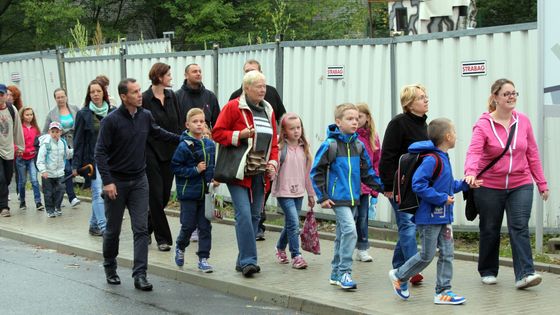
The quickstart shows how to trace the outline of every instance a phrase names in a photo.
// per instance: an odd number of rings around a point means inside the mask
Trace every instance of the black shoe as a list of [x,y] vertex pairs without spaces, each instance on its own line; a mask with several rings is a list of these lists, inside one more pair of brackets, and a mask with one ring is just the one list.
[[121,283],[120,278],[117,273],[116,270],[117,269],[112,269],[106,268],[105,271],[107,283],[113,285],[120,285]]
[[161,251],[170,251],[171,247],[169,244],[163,243],[162,244],[158,244],[158,250]]
[[255,265],[250,264],[242,268],[242,272],[243,276],[247,277],[251,277],[254,273],[256,273],[260,271],[260,269],[258,269],[256,265]]
[[145,274],[134,278],[134,284],[135,288],[144,291],[150,291],[153,289],[153,285],[147,281]]
[[43,203],[40,202],[36,203],[36,210],[38,211],[42,211],[46,208],[41,204]]
[[89,234],[93,236],[103,236],[103,232],[99,229],[98,228],[90,227],[89,230]]
[[20,203],[19,210],[26,210],[26,205],[25,201],[21,202]]
[[242,272],[242,267],[237,265],[236,264],[235,269],[237,272]]
[[260,230],[256,235],[256,241],[263,241],[265,240],[264,231]]

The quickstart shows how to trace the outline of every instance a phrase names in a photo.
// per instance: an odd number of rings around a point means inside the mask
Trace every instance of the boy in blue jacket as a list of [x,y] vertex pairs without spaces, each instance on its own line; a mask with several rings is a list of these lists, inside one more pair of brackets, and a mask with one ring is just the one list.
[[[412,189],[421,200],[415,216],[415,222],[420,235],[422,250],[408,260],[400,268],[389,271],[389,276],[395,292],[401,299],[406,300],[410,295],[405,285],[401,290],[401,284],[405,283],[414,275],[420,272],[430,264],[436,253],[436,248],[440,250],[437,267],[437,276],[434,300],[434,304],[462,304],[467,300],[463,297],[457,295],[451,291],[452,268],[454,245],[452,229],[453,215],[454,194],[469,188],[464,180],[454,180],[447,151],[455,146],[456,134],[454,126],[450,120],[445,118],[439,118],[431,121],[428,127],[428,136],[430,140],[416,142],[410,145],[409,153],[420,153],[428,151],[435,152],[441,158],[442,168],[440,175],[431,184],[431,180],[436,164],[436,158],[429,155],[425,156],[412,177]],[[477,182],[475,187],[479,186],[482,182]]]
[[360,202],[361,182],[378,191],[382,190],[381,181],[375,173],[363,143],[357,139],[358,118],[359,114],[358,110],[354,104],[345,103],[337,106],[335,110],[335,124],[328,126],[327,138],[321,145],[315,157],[310,175],[314,189],[317,195],[317,202],[324,208],[333,208],[336,218],[336,233],[334,255],[332,262],[332,272],[330,278],[330,284],[339,286],[344,289],[356,289],[357,285],[351,277],[352,259],[352,254],[356,245],[357,237],[354,214]]
[[176,177],[176,193],[181,205],[180,217],[181,229],[176,241],[175,262],[180,267],[184,265],[185,248],[189,245],[191,234],[198,228],[199,248],[197,254],[199,258],[198,269],[205,273],[213,272],[213,268],[208,262],[211,246],[211,223],[205,216],[205,196],[208,191],[208,184],[219,185],[213,180],[215,147],[212,141],[203,137],[205,121],[204,112],[198,108],[193,108],[187,113],[186,120],[187,130],[181,135],[180,142],[172,158],[171,165],[172,170]]

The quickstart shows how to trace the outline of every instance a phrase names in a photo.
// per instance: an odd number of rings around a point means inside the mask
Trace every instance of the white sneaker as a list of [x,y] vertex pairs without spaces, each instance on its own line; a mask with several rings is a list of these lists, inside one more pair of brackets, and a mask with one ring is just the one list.
[[367,250],[356,250],[354,257],[354,260],[358,261],[367,262],[372,262],[373,260],[373,259],[369,254]]
[[72,198],[71,205],[73,207],[75,207],[81,203],[81,202],[78,198],[74,198],[73,200]]
[[532,274],[525,277],[518,281],[516,281],[515,286],[518,289],[523,289],[538,285],[542,282],[542,277],[538,274]]
[[489,285],[492,285],[497,283],[497,278],[494,276],[485,276],[481,278],[482,283]]

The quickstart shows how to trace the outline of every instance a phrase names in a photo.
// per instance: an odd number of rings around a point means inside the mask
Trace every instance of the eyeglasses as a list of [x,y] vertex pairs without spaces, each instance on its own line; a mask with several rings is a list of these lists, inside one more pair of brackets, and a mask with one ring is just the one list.
[[502,96],[507,98],[511,96],[516,97],[520,96],[519,95],[519,92],[514,91],[512,92],[506,92],[502,94]]
[[429,97],[427,95],[423,95],[419,97],[417,97],[417,100],[426,101],[424,100],[429,100]]

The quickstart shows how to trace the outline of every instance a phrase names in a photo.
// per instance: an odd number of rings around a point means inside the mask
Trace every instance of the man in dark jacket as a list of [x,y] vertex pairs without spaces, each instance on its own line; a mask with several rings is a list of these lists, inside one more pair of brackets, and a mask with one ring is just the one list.
[[[284,105],[280,96],[276,89],[272,86],[266,84],[266,93],[264,99],[272,106],[276,120],[278,126],[279,125],[282,117],[286,112]],[[243,67],[244,74],[254,70],[259,70],[257,71],[262,72],[260,63],[255,59],[251,59],[246,61]],[[266,217],[265,208],[263,207],[259,224],[259,228],[258,232],[256,236],[257,240],[261,241],[265,239],[264,236],[265,228],[264,224]],[[237,98],[242,94],[242,88],[241,88],[231,93],[230,100]],[[270,189],[266,194],[264,203],[266,203],[270,194]]]
[[176,94],[183,120],[184,120],[188,111],[193,108],[199,108],[203,110],[206,118],[206,122],[209,128],[212,129],[216,123],[220,110],[219,104],[216,95],[211,91],[206,89],[202,82],[202,74],[201,67],[197,64],[188,64],[185,70],[185,79],[181,88],[175,92]]
[[134,252],[133,275],[135,288],[145,291],[152,290],[152,284],[147,281],[146,276],[148,261],[148,183],[146,173],[146,147],[148,136],[153,136],[160,141],[179,143],[179,136],[162,129],[156,124],[150,111],[142,108],[142,94],[139,84],[133,79],[124,79],[118,86],[119,95],[123,103],[119,108],[111,113],[102,120],[95,152],[95,160],[103,182],[103,191],[107,220],[107,226],[104,234],[103,245],[104,266],[107,283],[114,285],[120,284],[120,279],[117,273],[117,259],[121,227],[125,206],[129,210],[134,242]]

